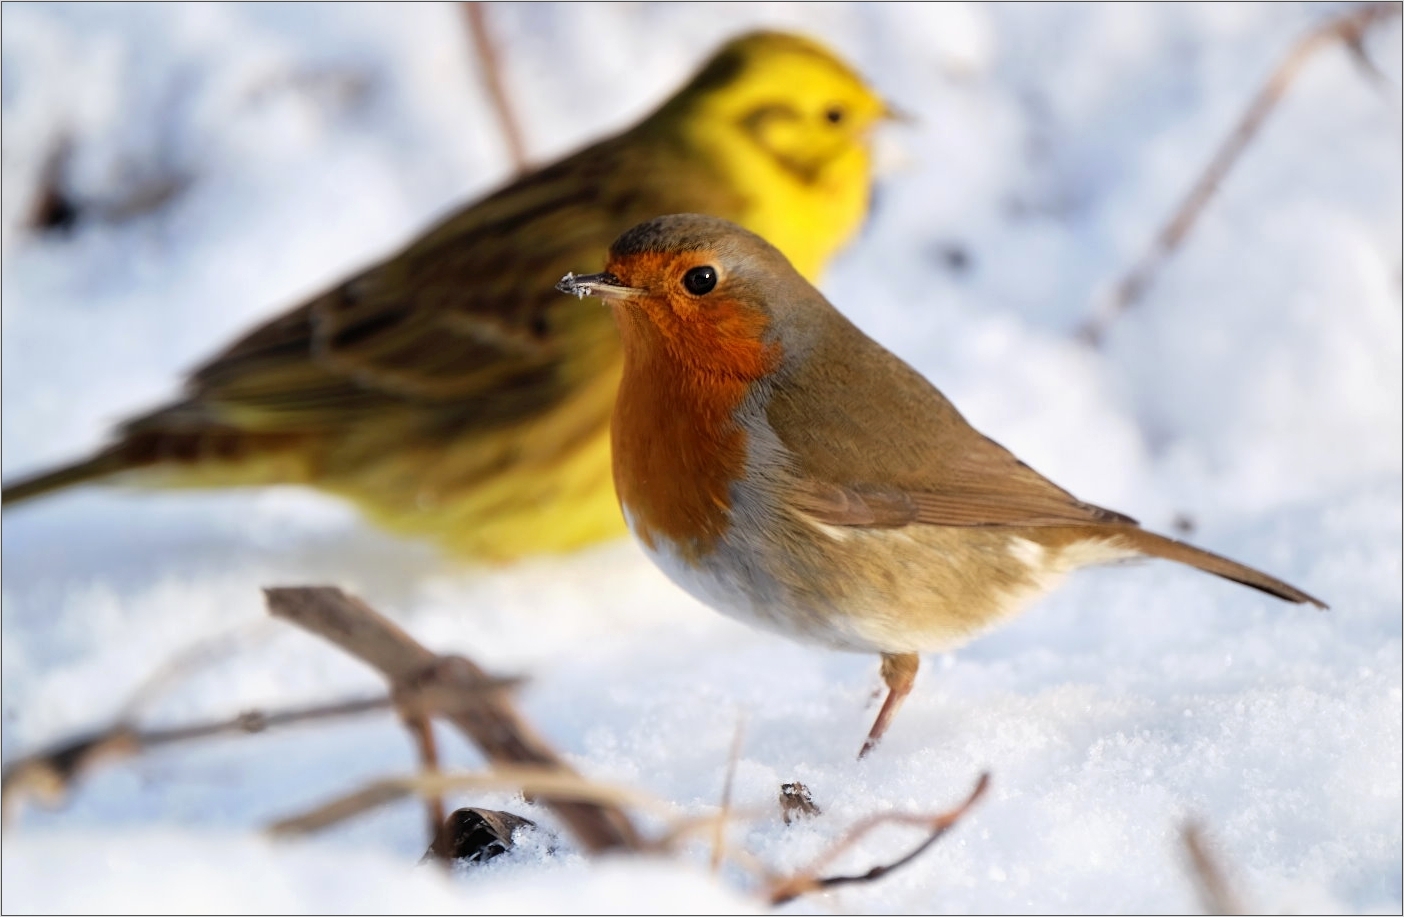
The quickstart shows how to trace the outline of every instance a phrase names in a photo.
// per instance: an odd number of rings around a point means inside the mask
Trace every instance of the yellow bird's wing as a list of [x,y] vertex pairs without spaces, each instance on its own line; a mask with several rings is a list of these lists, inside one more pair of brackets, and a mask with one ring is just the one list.
[[[196,407],[211,420],[250,430],[320,432],[409,404],[451,409],[457,427],[508,422],[559,397],[569,380],[557,370],[591,342],[580,340],[582,326],[596,325],[612,335],[608,314],[572,318],[565,310],[589,311],[592,306],[564,301],[552,286],[566,270],[582,270],[600,262],[610,241],[642,215],[686,207],[703,187],[717,188],[698,173],[700,163],[676,161],[664,153],[617,137],[516,182],[446,220],[407,249],[249,333],[192,374],[185,403],[174,407],[188,418]],[[128,430],[150,429],[164,411],[133,421]],[[639,181],[641,172],[666,169],[671,181]],[[633,160],[630,182],[617,181],[622,162]]]

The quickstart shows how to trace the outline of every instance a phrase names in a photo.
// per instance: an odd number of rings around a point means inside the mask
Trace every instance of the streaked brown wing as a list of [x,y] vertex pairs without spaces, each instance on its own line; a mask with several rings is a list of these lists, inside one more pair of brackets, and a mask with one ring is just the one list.
[[[507,421],[557,398],[568,383],[554,379],[578,340],[563,341],[555,326],[565,308],[590,308],[562,298],[552,287],[562,273],[601,267],[608,244],[629,225],[662,212],[694,208],[716,189],[699,162],[681,161],[639,139],[614,138],[524,178],[445,220],[402,252],[249,333],[192,375],[186,404],[198,404],[216,418],[250,430],[315,430],[361,422],[382,410],[413,404],[450,409],[454,428]],[[599,315],[600,334],[613,334],[607,314]],[[735,203],[711,198],[712,209]]]

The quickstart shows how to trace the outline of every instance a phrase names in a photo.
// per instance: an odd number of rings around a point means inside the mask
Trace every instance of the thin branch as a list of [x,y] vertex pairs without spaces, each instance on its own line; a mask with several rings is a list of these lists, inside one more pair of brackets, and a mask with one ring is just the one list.
[[[721,812],[698,816],[683,816],[671,815],[665,819],[665,832],[645,848],[645,852],[663,855],[675,855],[684,841],[705,833],[713,835],[718,825],[733,821],[758,821],[764,819],[769,812],[758,809],[733,809],[724,816]],[[731,846],[726,850],[726,859],[750,874],[760,885],[767,887],[779,880],[754,854],[741,847]]]
[[[268,713],[256,710],[244,711],[233,717],[182,726],[142,730],[127,723],[119,723],[101,731],[66,740],[45,750],[19,759],[6,766],[0,785],[0,803],[7,812],[25,796],[34,796],[51,805],[59,803],[80,777],[101,763],[137,755],[158,747],[233,733],[255,733],[292,724],[343,717],[392,708],[395,702],[388,696],[287,709]],[[503,680],[482,690],[495,690],[510,686],[517,680]]]
[[[265,592],[270,612],[327,640],[379,670],[389,681],[403,712],[443,716],[476,745],[495,767],[525,765],[557,770],[570,777],[577,777],[553,748],[523,721],[503,692],[474,690],[490,680],[480,667],[462,656],[439,656],[419,644],[403,630],[359,600],[332,587],[268,588]],[[616,806],[543,794],[543,801],[570,830],[586,851],[638,850],[643,844],[627,813]]]
[[458,790],[510,791],[539,796],[552,805],[551,801],[570,800],[578,805],[615,808],[632,807],[663,814],[671,811],[671,806],[640,791],[591,780],[576,774],[550,767],[528,766],[499,766],[483,773],[423,773],[411,776],[379,779],[299,815],[282,819],[269,826],[270,833],[281,836],[302,835],[320,831],[388,803],[417,794],[430,797]]
[[711,863],[711,869],[714,874],[719,870],[725,855],[725,830],[730,811],[735,772],[740,755],[744,733],[744,720],[739,719],[736,726],[729,754],[724,780],[718,818],[715,825]]
[[172,686],[243,648],[246,643],[258,638],[266,639],[274,633],[274,627],[265,619],[259,619],[201,640],[181,650],[144,679],[131,694],[116,717],[119,722],[131,722],[138,719],[143,709],[161,695],[168,692]]
[[219,734],[236,732],[257,733],[274,728],[300,723],[339,718],[392,708],[394,698],[382,696],[295,708],[267,713],[256,710],[244,711],[232,718],[207,723],[161,729],[144,730],[140,734],[143,750],[167,744],[205,738]]
[[1384,2],[1357,6],[1317,26],[1296,42],[1259,90],[1232,131],[1221,145],[1168,222],[1163,226],[1149,249],[1115,287],[1098,312],[1080,330],[1079,336],[1094,346],[1099,346],[1110,326],[1126,311],[1141,299],[1161,265],[1176,252],[1227,175],[1256,136],[1265,120],[1275,108],[1305,64],[1319,49],[1340,42],[1356,54],[1368,29],[1383,21],[1400,15],[1400,3]]
[[[670,815],[667,819],[666,831],[650,842],[646,849],[650,852],[661,853],[674,853],[683,841],[704,832],[714,833],[718,822],[724,820],[720,811],[705,815],[691,816]],[[728,814],[727,819],[741,821],[752,821],[761,820],[767,814],[765,810],[757,809],[734,809]],[[749,856],[742,850],[734,848],[727,853],[732,858]],[[763,871],[758,874],[773,878]]]
[[1251,913],[1244,909],[1241,899],[1234,893],[1217,858],[1208,847],[1201,826],[1193,822],[1187,822],[1182,828],[1182,839],[1202,908],[1206,914],[1235,915]]
[[[985,792],[989,783],[989,773],[981,774],[967,799],[954,809],[934,816],[897,813],[890,813],[871,816],[858,822],[825,853],[804,870],[788,878],[774,882],[768,890],[769,902],[773,907],[805,894],[843,885],[872,882],[912,862],[956,825]],[[931,832],[923,842],[907,854],[891,863],[874,867],[862,874],[819,877],[817,874],[879,825],[894,823],[922,827]]]
[[490,34],[485,20],[486,4],[479,2],[466,2],[461,4],[483,81],[499,124],[515,173],[519,175],[525,172],[528,165],[523,138],[502,80],[500,63],[495,44]]
[[117,725],[108,730],[69,741],[45,752],[25,757],[5,766],[0,782],[0,814],[7,823],[21,801],[33,797],[51,807],[59,805],[75,781],[83,774],[104,761],[128,757],[139,752],[142,746],[136,733],[128,727]]
[[[301,814],[284,818],[266,828],[275,837],[298,837],[322,831],[381,806],[412,796],[441,795],[455,790],[511,791],[523,794],[576,799],[651,813],[665,823],[667,829],[656,839],[640,846],[639,852],[663,856],[675,854],[680,844],[690,837],[712,832],[725,819],[721,811],[707,815],[678,817],[674,804],[635,788],[601,782],[547,768],[505,766],[478,773],[453,772],[380,779]],[[779,881],[749,852],[740,848],[729,848],[726,857],[764,883]],[[768,814],[763,810],[731,810],[730,819],[755,820]]]
[[[431,775],[440,773],[438,750],[430,717],[417,715],[404,718],[405,724],[414,739],[420,759],[422,774]],[[441,794],[429,794],[424,797],[431,850],[444,824],[446,819],[444,801]]]

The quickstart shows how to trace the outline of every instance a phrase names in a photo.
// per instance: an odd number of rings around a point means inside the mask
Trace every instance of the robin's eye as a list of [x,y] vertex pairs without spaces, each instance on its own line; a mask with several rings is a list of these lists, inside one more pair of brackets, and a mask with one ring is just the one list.
[[839,124],[845,119],[846,115],[845,109],[841,105],[835,104],[830,106],[825,110],[824,115],[825,119],[831,124],[835,125]]
[[713,290],[717,282],[717,272],[712,266],[701,266],[688,270],[683,279],[683,284],[687,291],[695,295],[704,295]]

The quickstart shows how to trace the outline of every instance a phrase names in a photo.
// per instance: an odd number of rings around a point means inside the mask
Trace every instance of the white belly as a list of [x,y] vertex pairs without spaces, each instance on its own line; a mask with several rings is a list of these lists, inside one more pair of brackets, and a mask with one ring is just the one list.
[[[652,547],[635,534],[644,551],[671,580],[701,602],[738,621],[797,640],[843,650],[880,653],[942,651],[963,645],[990,627],[1015,614],[1053,587],[1070,570],[1135,554],[1114,538],[1090,540],[1053,553],[1031,540],[994,530],[918,526],[900,530],[815,528],[839,553],[824,556],[832,568],[859,571],[887,564],[901,575],[851,580],[834,589],[821,578],[802,576],[775,558],[768,541],[734,543],[724,538],[704,558],[693,560],[665,539],[655,538]],[[961,557],[966,567],[953,574],[947,564],[949,557]],[[987,569],[969,568],[970,562],[982,559]],[[635,525],[626,507],[625,516],[632,532]],[[782,545],[794,547],[795,532]]]
[[667,540],[655,537],[653,547],[637,535],[632,516],[625,507],[625,519],[635,540],[654,563],[673,582],[694,598],[721,613],[744,624],[798,641],[835,649],[859,652],[883,652],[885,647],[870,638],[860,620],[844,615],[822,615],[796,601],[766,569],[756,555],[725,543],[697,562],[690,561]]

